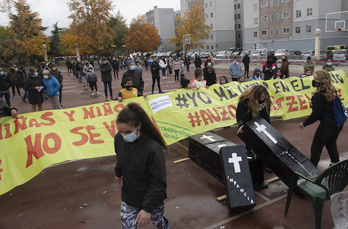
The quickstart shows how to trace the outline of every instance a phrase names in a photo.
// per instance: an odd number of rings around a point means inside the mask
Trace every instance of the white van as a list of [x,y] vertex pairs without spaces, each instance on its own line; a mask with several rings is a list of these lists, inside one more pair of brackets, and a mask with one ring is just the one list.
[[252,53],[252,58],[253,60],[258,59],[265,59],[267,55],[267,49],[258,49],[251,51]]

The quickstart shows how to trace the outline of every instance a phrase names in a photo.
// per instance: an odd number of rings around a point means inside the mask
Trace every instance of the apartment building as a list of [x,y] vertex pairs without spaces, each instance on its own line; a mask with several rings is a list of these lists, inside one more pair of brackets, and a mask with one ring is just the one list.
[[243,49],[243,37],[244,23],[243,4],[243,0],[234,0],[234,14],[235,24],[236,42],[236,50]]
[[155,5],[154,9],[149,11],[144,15],[146,23],[153,25],[158,29],[162,44],[158,49],[160,52],[164,52],[173,51],[173,48],[174,44],[168,44],[169,39],[175,35],[175,21],[174,10],[171,8],[158,8]]

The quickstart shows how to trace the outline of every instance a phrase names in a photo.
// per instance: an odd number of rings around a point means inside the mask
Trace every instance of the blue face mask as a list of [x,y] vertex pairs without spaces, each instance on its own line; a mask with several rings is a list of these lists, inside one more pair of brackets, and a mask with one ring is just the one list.
[[135,70],[135,65],[131,65],[133,66],[130,66],[130,70],[133,70],[131,71]]
[[108,62],[104,61],[103,64],[106,64]]
[[330,66],[332,65],[332,62],[327,62],[327,65]]
[[38,76],[38,72],[36,72],[33,74],[37,77]]
[[4,72],[2,71],[1,70],[0,75],[4,75]]
[[139,136],[139,131],[138,134],[136,134],[137,128],[136,128],[134,132],[130,133],[131,134],[123,135],[121,132],[121,134],[126,142],[130,142],[130,143],[135,141],[135,140],[139,138],[140,134]]

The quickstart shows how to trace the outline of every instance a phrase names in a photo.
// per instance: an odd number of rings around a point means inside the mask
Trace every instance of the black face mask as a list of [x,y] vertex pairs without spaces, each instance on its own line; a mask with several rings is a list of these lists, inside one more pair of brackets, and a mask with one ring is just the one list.
[[264,99],[263,101],[258,100],[260,101],[258,101],[260,105],[261,104],[264,103]]
[[315,87],[319,87],[320,85],[320,83],[314,80],[312,80],[312,86]]
[[127,90],[132,90],[133,86],[134,85],[127,85],[125,86]]
[[282,59],[283,62],[287,61],[285,60],[287,59]]
[[310,59],[311,61],[311,57],[307,57],[308,62]]

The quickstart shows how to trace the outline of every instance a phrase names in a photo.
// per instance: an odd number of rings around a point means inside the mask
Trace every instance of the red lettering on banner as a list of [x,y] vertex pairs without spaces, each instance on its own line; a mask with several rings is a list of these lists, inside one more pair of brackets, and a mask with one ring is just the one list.
[[227,112],[225,107],[223,106],[221,107],[217,107],[217,109],[222,109],[221,116],[222,114],[222,121],[230,120],[232,118],[226,115],[229,113]]
[[106,116],[114,114],[114,113],[110,105],[110,103],[106,103],[102,106],[104,110],[104,116]]
[[40,123],[35,119],[30,119],[29,121],[29,125],[30,129],[32,127],[41,127]]
[[337,92],[338,97],[343,101],[344,100],[345,100],[343,96],[342,97],[341,89],[338,89]]
[[6,132],[5,139],[7,139],[11,137],[12,137],[12,135],[10,131],[10,125],[11,124],[8,123],[4,124],[5,132]]
[[2,126],[4,125],[0,124],[0,140],[4,139],[3,138],[2,131]]
[[91,119],[96,117],[93,111],[94,107],[93,106],[89,107],[89,109],[88,111],[86,107],[85,109],[83,106],[82,110],[84,111],[84,115],[83,119],[87,119],[91,118]]
[[219,113],[218,113],[216,108],[213,108],[214,111],[216,115],[215,117],[214,115],[209,108],[207,110],[209,114],[214,120],[215,122],[219,122],[221,119],[221,117]]
[[[233,105],[228,105],[227,107],[231,116],[235,119],[236,118],[235,114],[237,107]],[[234,114],[233,112],[234,110]]]
[[112,137],[114,138],[116,134],[116,126],[114,121],[110,121],[111,125],[109,126],[110,125],[106,122],[103,122],[103,124],[108,131],[111,136]]
[[[62,143],[61,145],[61,140],[59,136],[55,133],[49,133],[44,137],[43,146],[44,151],[48,154],[54,154],[60,150]],[[54,146],[53,147],[49,147],[48,141],[50,140],[51,138],[54,142]]]
[[48,117],[53,115],[53,112],[47,112],[41,115],[41,119],[46,120],[44,121],[49,121],[49,123],[45,123],[41,122],[40,124],[44,126],[51,126],[55,124],[56,123],[54,119]]
[[309,109],[308,108],[308,107],[306,104],[305,106],[303,105],[307,103],[307,100],[302,100],[301,98],[305,97],[302,95],[297,95],[299,102],[301,112],[303,110]]
[[279,110],[279,106],[276,106],[277,102],[276,104],[276,100],[274,96],[271,96],[271,103],[273,110]]
[[[0,182],[2,178],[1,179],[1,174],[3,171],[4,170],[0,168]],[[2,164],[2,160],[0,158],[0,166]]]
[[27,168],[32,165],[33,161],[33,155],[36,159],[40,159],[44,154],[42,150],[41,143],[41,133],[37,133],[39,134],[35,134],[35,142],[33,146],[32,141],[31,135],[30,135],[24,139],[26,143],[27,147],[27,156],[26,168]]
[[296,106],[297,107],[293,107],[293,105],[297,105],[298,103],[299,102],[295,101],[295,97],[293,96],[290,96],[286,97],[287,102],[288,101],[291,100],[291,102],[287,103],[287,106],[289,106],[289,108],[287,112],[288,113],[296,111],[298,111],[298,107]]
[[62,112],[67,115],[69,119],[69,121],[75,121],[75,119],[73,117],[74,113],[75,115],[75,110],[71,110],[70,113],[66,112]]
[[209,122],[214,123],[213,119],[211,117],[205,110],[201,110],[200,113],[200,115],[203,120],[205,125],[208,125],[209,124],[208,121],[211,121]]
[[97,117],[103,116],[102,115],[100,107],[96,107],[97,113]]
[[311,98],[306,94],[305,95],[306,99],[310,102],[311,102]]
[[115,105],[113,109],[116,113],[120,113],[121,111],[125,106],[122,104],[119,104]]
[[90,125],[86,126],[87,133],[89,134],[90,140],[90,144],[101,144],[105,142],[102,140],[97,140],[94,138],[100,137],[101,134],[99,133],[92,133],[92,130],[95,130],[95,127]]
[[70,132],[73,134],[77,134],[81,136],[81,140],[80,141],[76,141],[72,143],[72,144],[76,146],[80,146],[86,144],[88,141],[88,136],[86,134],[82,133],[79,132],[79,131],[84,129],[84,127],[77,127],[73,128]]
[[[15,126],[15,130],[14,134],[17,134],[19,131],[20,128],[22,131],[28,128],[28,126],[26,124],[27,118],[22,116],[17,118],[16,118],[14,122]],[[21,119],[21,123],[20,121]]]
[[284,97],[280,97],[282,98],[279,98],[275,100],[279,108],[282,108],[282,104],[280,104],[284,101]]

